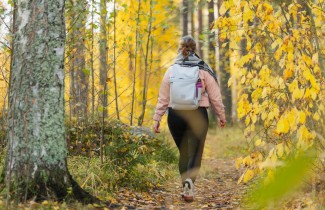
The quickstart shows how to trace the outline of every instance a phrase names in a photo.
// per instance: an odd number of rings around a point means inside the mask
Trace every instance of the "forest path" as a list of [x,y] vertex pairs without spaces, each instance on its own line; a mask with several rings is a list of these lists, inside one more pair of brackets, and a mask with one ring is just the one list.
[[144,193],[136,193],[125,199],[125,192],[121,192],[123,198],[118,202],[136,207],[138,209],[238,209],[245,190],[245,185],[238,185],[237,182],[240,174],[235,167],[235,159],[239,156],[245,147],[243,141],[241,132],[238,128],[232,132],[229,127],[228,129],[224,130],[217,129],[216,131],[210,132],[206,140],[206,144],[200,174],[195,184],[195,196],[193,202],[185,202],[181,196],[182,188],[178,177],[172,180],[168,180],[166,184],[163,188]]

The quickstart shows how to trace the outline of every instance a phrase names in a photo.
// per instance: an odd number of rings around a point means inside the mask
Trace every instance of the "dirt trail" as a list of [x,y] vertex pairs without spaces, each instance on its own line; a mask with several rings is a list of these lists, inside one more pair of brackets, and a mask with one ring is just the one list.
[[[234,162],[231,160],[225,160],[219,159],[213,160],[205,160],[205,164],[211,167],[211,171],[207,172],[209,173],[200,177],[195,184],[195,199],[192,203],[184,202],[179,194],[182,190],[178,182],[173,182],[168,184],[166,188],[164,203],[161,205],[169,209],[236,209],[240,204],[240,200],[243,193],[243,186],[237,185],[236,181],[238,177],[238,173],[234,169]],[[146,208],[151,209],[147,206],[143,208]]]
[[[224,150],[231,150],[233,145],[238,145],[240,142],[224,143],[228,140],[225,139],[221,142],[216,136],[210,134],[207,138],[205,151],[199,178],[197,180],[195,184],[195,197],[194,201],[190,203],[183,201],[180,194],[182,191],[181,186],[178,179],[168,181],[162,189],[153,190],[147,193],[136,193],[134,194],[126,200],[119,200],[123,203],[132,206],[136,206],[136,209],[239,209],[241,199],[245,190],[245,185],[237,185],[237,181],[239,177],[239,172],[236,170],[235,165],[236,154],[230,155],[224,155],[227,151]],[[124,198],[126,192],[121,192]]]

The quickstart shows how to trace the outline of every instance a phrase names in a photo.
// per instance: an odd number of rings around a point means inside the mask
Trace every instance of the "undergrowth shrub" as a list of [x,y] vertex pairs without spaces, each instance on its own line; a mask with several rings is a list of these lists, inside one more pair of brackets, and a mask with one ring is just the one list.
[[[67,124],[68,144],[69,152],[71,156],[69,161],[71,170],[85,189],[92,190],[95,194],[104,191],[114,191],[121,187],[127,187],[139,190],[143,190],[159,186],[169,177],[173,176],[177,158],[175,149],[163,138],[156,138],[150,130],[144,128],[128,126],[119,122],[113,121],[114,122],[105,123],[104,127],[99,121],[91,124]],[[102,144],[102,156],[103,162],[101,162],[100,152],[101,138],[103,135]]]

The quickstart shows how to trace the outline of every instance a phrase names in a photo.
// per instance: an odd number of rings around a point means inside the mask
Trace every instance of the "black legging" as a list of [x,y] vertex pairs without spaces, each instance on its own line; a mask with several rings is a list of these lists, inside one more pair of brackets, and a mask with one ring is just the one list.
[[183,183],[187,178],[191,178],[194,182],[198,174],[201,164],[202,156],[209,123],[207,109],[203,107],[200,107],[196,110],[189,110],[183,111],[177,110],[173,110],[169,107],[168,114],[168,126],[180,153],[179,162],[179,170]]

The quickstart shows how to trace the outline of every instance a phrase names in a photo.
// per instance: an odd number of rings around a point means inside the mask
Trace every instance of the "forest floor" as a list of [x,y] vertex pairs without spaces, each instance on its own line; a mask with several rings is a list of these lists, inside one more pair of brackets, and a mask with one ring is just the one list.
[[[178,177],[167,181],[165,185],[159,189],[151,190],[150,192],[142,193],[131,193],[130,191],[121,189],[115,201],[118,203],[136,207],[138,209],[235,209],[240,208],[242,198],[245,192],[246,186],[242,184],[238,185],[237,181],[241,173],[235,169],[235,161],[247,148],[241,131],[238,127],[230,134],[230,130],[226,131],[217,128],[217,129],[209,132],[206,142],[200,175],[195,184],[195,196],[193,202],[184,202],[181,196],[182,188]],[[121,207],[121,209],[126,209],[126,207]]]

